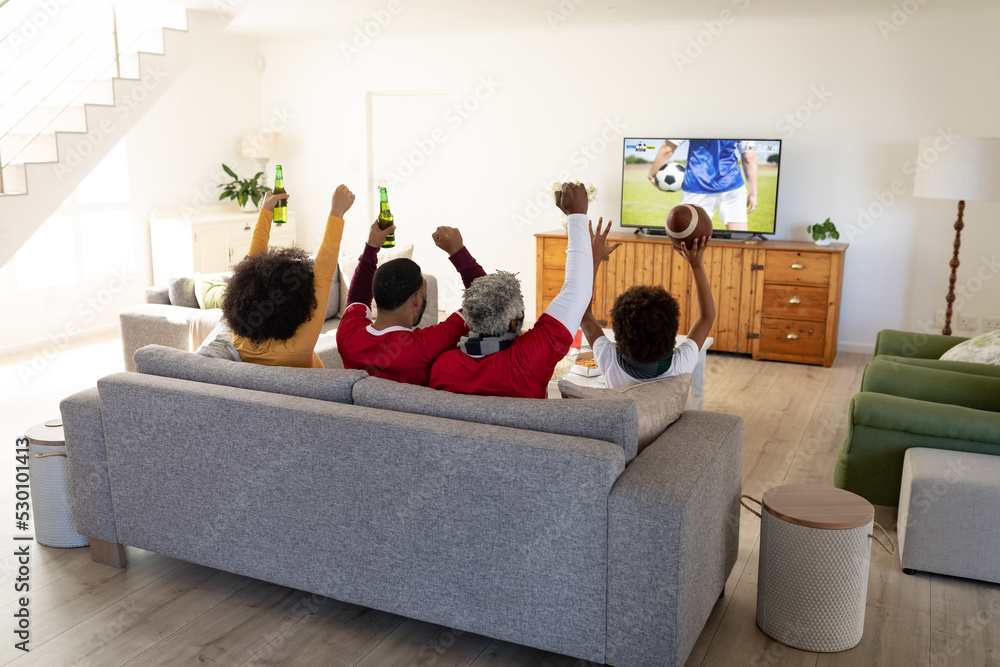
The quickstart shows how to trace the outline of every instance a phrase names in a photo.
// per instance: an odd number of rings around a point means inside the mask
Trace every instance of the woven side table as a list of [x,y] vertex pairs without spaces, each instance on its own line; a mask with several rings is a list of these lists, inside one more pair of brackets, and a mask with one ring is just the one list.
[[882,544],[872,533],[874,524],[874,507],[861,497],[840,489],[815,485],[786,485],[768,490],[760,501],[741,496],[762,504],[756,621],[761,631],[782,644],[807,651],[834,652],[852,648],[860,642],[863,631],[872,538]]
[[60,419],[27,428],[25,436],[29,443],[29,470],[35,538],[40,544],[51,547],[65,548],[86,546],[90,540],[77,532],[73,512],[64,434]]

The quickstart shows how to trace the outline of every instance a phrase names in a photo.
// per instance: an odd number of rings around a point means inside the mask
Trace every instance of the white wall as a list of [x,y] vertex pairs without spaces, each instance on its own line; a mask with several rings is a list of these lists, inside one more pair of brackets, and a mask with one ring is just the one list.
[[[1000,89],[976,70],[1000,62],[1000,11],[959,14],[922,9],[896,31],[883,35],[875,21],[890,14],[821,21],[757,21],[751,4],[715,37],[701,23],[574,26],[572,18],[551,29],[539,12],[539,28],[399,36],[389,26],[348,62],[341,49],[356,25],[326,39],[266,40],[261,47],[267,61],[262,88],[263,112],[286,103],[296,115],[286,132],[286,172],[307,248],[318,243],[333,187],[344,180],[360,195],[345,232],[345,250],[358,252],[374,213],[368,206],[366,151],[366,91],[447,90],[451,98],[440,114],[441,143],[427,156],[434,127],[414,126],[411,143],[400,146],[400,159],[424,160],[424,173],[448,174],[425,185],[439,194],[439,205],[432,211],[412,211],[389,194],[399,227],[397,242],[430,245],[430,239],[407,237],[409,219],[421,216],[461,228],[471,250],[488,271],[499,268],[520,272],[528,313],[534,314],[535,233],[557,227],[561,216],[551,205],[538,212],[531,200],[547,198],[548,183],[565,176],[594,183],[600,192],[591,214],[619,219],[621,136],[751,136],[784,138],[777,239],[806,239],[805,226],[830,216],[849,237],[840,337],[842,349],[870,349],[877,331],[886,327],[914,329],[944,305],[955,202],[913,199],[904,165],[916,150],[917,138],[947,128],[964,135],[1000,136],[997,118]],[[1000,204],[969,202],[960,283],[972,276],[971,269],[1000,247]],[[996,268],[963,309],[1000,315],[1000,284]],[[458,297],[458,279],[431,247],[418,262],[443,279],[443,299],[453,304]],[[896,180],[901,193],[868,225],[858,212],[878,203],[876,192],[889,191]],[[694,61],[679,69],[673,56],[699,37],[708,45]],[[475,109],[461,115],[449,106],[464,99]],[[784,117],[797,112],[806,120],[796,129]]]
[[82,282],[65,286],[0,295],[0,307],[17,314],[16,325],[0,330],[0,351],[9,353],[36,347],[33,358],[23,363],[26,381],[46,368],[51,357],[65,349],[66,345],[99,332],[117,330],[119,310],[145,301],[145,291],[152,277],[149,243],[149,212],[154,209],[212,203],[217,198],[222,160],[235,167],[257,168],[237,158],[240,133],[258,129],[261,124],[260,76],[256,68],[258,41],[252,38],[225,36],[205,54],[204,61],[184,72],[152,110],[136,124],[126,137],[135,253],[134,270],[116,278]]

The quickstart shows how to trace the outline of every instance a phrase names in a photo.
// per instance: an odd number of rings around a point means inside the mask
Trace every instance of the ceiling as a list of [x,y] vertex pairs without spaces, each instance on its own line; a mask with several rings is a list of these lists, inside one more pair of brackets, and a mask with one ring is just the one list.
[[864,17],[891,20],[894,9],[904,5],[921,14],[976,11],[997,8],[997,0],[950,0],[946,3],[890,0],[838,0],[831,2],[792,0],[711,0],[707,1],[649,0],[268,0],[171,0],[175,4],[213,12],[227,6],[235,17],[228,32],[257,36],[327,36],[341,38],[377,19],[389,20],[393,33],[443,32],[522,27],[553,28],[563,25],[596,26],[610,23],[703,22],[718,19],[723,11],[729,11],[737,21],[807,20],[829,20]]

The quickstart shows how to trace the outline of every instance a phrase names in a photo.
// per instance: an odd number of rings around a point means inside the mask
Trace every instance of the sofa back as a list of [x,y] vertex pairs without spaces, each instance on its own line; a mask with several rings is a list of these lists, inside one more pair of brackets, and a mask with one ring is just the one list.
[[136,369],[139,373],[246,389],[345,403],[352,403],[351,390],[354,383],[368,376],[366,372],[357,370],[300,368],[273,366],[235,362],[206,356],[158,345],[148,345],[136,351],[134,357]]
[[546,433],[568,435],[595,439],[615,444],[622,448],[627,463],[636,457],[639,430],[637,409],[634,401],[628,399],[563,401],[465,395],[370,377],[357,382],[351,390],[355,404],[374,408],[453,419],[468,422],[517,428]]
[[608,512],[608,495],[626,463],[620,446],[595,440],[480,424],[136,373],[118,373],[98,382],[113,513],[119,540],[125,544],[418,619],[602,662],[605,644]]

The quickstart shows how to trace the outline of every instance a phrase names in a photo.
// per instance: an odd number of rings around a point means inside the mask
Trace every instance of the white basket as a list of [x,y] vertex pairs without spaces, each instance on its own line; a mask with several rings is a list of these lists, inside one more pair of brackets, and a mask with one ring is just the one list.
[[[831,529],[809,527],[787,521],[762,508],[760,537],[756,621],[761,631],[784,645],[812,652],[836,652],[852,648],[860,642],[863,634],[873,526],[885,531],[873,521],[855,528]],[[744,496],[755,503],[760,501]]]
[[68,466],[64,445],[48,445],[29,443],[29,469],[35,539],[44,546],[64,548],[86,546],[90,540],[77,532],[72,507]]

